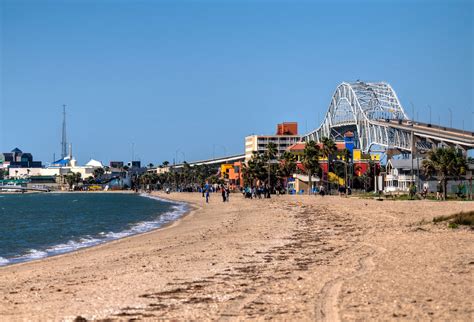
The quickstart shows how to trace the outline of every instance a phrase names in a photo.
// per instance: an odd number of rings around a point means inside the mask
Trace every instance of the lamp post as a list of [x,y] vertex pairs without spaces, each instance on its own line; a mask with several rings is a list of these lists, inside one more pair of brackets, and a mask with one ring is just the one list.
[[429,124],[431,124],[431,113],[432,109],[430,105],[426,106],[429,108]]
[[412,113],[413,121],[415,121],[415,107],[413,103],[411,101],[410,103],[412,107]]
[[225,146],[223,145],[217,144],[213,144],[213,159],[215,159],[215,149],[216,147],[220,147],[224,150],[224,154],[227,155],[227,150]]
[[175,166],[177,162],[178,164],[178,152],[180,151],[179,147],[175,152],[175,161],[174,159]]
[[452,112],[451,108],[448,108],[448,110],[450,114],[450,128],[452,128]]
[[279,162],[278,160],[274,159],[269,159],[268,162],[268,185],[269,187],[268,186],[269,190],[271,186],[271,164],[278,164]]

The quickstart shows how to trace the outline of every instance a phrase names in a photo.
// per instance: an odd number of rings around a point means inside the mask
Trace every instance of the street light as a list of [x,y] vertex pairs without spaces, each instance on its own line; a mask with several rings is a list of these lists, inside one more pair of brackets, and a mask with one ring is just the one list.
[[178,161],[178,153],[180,150],[180,148],[178,148],[175,152],[175,158],[174,162],[175,166]]
[[412,113],[413,121],[415,121],[415,107],[413,103],[411,101],[410,103],[412,107]]
[[432,109],[430,105],[426,106],[429,108],[429,124],[431,124],[431,113]]
[[213,159],[215,159],[215,149],[216,147],[220,147],[224,150],[224,154],[227,155],[227,150],[225,146],[223,145],[217,144],[213,144]]
[[450,114],[450,128],[452,128],[452,112],[451,108],[448,108],[448,110]]
[[271,164],[278,164],[279,162],[278,160],[274,159],[269,159],[268,162],[268,185],[270,190],[271,184]]

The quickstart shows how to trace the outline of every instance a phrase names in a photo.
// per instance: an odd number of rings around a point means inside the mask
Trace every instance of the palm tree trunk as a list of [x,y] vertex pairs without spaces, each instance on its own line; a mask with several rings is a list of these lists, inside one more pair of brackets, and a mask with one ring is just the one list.
[[312,171],[308,171],[308,195],[310,195],[312,190]]
[[442,178],[443,190],[443,200],[447,200],[447,178],[445,177]]

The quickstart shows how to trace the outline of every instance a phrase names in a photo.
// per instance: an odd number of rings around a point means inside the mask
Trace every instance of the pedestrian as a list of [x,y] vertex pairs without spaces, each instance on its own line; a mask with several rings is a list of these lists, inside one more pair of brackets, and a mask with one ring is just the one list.
[[437,190],[436,199],[438,200],[442,200],[442,188],[441,181],[438,181],[436,189],[437,189],[436,192]]
[[209,189],[206,189],[206,195],[205,193],[206,199],[206,203],[209,203],[210,193],[209,194]]
[[225,189],[225,193],[226,201],[229,202],[230,188],[227,186]]
[[320,187],[320,192],[319,192],[322,197],[324,197],[325,193],[325,188],[322,184]]
[[221,193],[223,201],[224,202],[226,202],[226,191],[224,187],[225,186],[221,186]]

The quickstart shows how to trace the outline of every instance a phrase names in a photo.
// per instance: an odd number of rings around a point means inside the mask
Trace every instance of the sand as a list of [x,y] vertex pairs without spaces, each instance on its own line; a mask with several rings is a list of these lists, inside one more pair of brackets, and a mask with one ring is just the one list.
[[474,209],[474,202],[394,201],[378,201],[369,199],[305,196],[275,196],[269,200],[245,200],[238,194],[232,194],[229,203],[223,203],[218,195],[212,195],[208,205],[199,194],[178,193],[163,196],[193,204],[195,209],[181,220],[163,229],[64,255],[0,268],[0,320],[73,320],[79,316],[88,319],[244,320],[248,319],[307,320],[337,321],[342,320],[440,320],[473,321],[473,303],[474,231],[467,228],[451,229],[444,224],[431,224],[433,216]]

